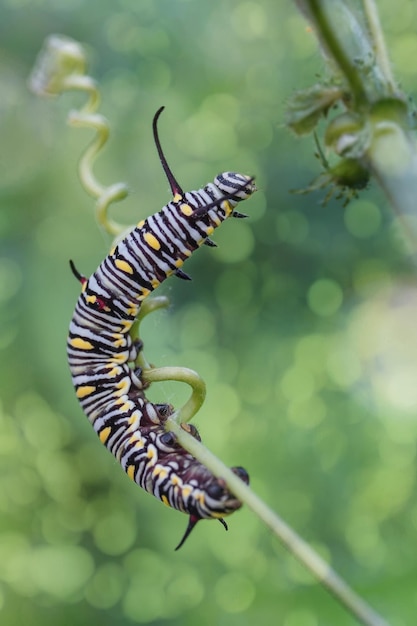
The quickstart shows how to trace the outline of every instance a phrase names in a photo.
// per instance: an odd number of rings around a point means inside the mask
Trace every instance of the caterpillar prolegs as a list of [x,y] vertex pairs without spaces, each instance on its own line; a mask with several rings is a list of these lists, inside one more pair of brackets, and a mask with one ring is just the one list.
[[[200,519],[218,518],[227,529],[223,517],[240,508],[241,504],[227,488],[225,484],[178,444],[173,433],[165,431],[164,423],[173,410],[172,406],[152,403],[145,396],[146,386],[132,367],[141,346],[133,341],[129,332],[139,313],[142,301],[172,273],[188,279],[180,268],[186,259],[203,244],[214,245],[208,237],[229,216],[243,217],[233,209],[241,201],[252,195],[256,189],[251,177],[229,172],[218,175],[213,182],[196,191],[184,193],[168,166],[159,141],[157,122],[163,107],[155,114],[153,125],[154,138],[160,159],[174,198],[157,213],[140,222],[109,254],[88,279],[80,274],[71,261],[71,269],[83,286],[70,325],[67,347],[70,368],[77,397],[100,439],[136,483],[168,505],[189,515],[189,523],[179,548]],[[248,473],[242,468],[236,466],[233,470],[244,482],[249,483]],[[190,433],[199,438],[195,427],[190,427]]]

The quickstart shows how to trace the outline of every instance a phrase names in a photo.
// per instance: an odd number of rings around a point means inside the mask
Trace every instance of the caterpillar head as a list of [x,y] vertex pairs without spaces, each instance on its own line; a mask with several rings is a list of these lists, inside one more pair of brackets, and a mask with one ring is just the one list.
[[252,195],[257,189],[254,183],[254,177],[251,177],[233,172],[225,172],[220,174],[214,179],[213,183],[209,183],[204,189],[213,198],[213,202],[201,206],[193,211],[192,215],[194,219],[203,216],[212,208],[222,206],[226,217],[230,216],[242,218],[247,216],[238,212],[233,209],[239,202],[246,199]]
[[[184,543],[197,523],[202,519],[218,519],[227,531],[227,524],[222,517],[232,513],[240,508],[242,504],[228,489],[223,479],[217,478],[203,466],[200,466],[199,477],[199,487],[195,491],[193,498],[188,504],[188,509],[190,513],[189,522],[183,537],[178,545],[175,549],[178,550]],[[232,470],[244,483],[249,484],[249,476],[245,469],[241,467],[233,467]]]
[[220,174],[214,179],[214,183],[219,190],[224,199],[229,199],[231,203],[234,207],[239,201],[244,200],[251,196],[256,190],[256,186],[254,183],[254,178],[249,176],[233,172],[225,172]]

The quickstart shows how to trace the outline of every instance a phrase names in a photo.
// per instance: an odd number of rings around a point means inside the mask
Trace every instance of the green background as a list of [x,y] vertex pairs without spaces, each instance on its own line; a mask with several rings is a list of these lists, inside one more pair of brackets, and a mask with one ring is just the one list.
[[[399,626],[414,623],[417,607],[416,405],[417,295],[414,275],[398,225],[384,197],[374,184],[345,208],[333,198],[325,207],[319,204],[328,191],[293,196],[288,190],[305,187],[322,171],[311,136],[299,141],[283,127],[286,102],[293,92],[319,81],[325,70],[314,39],[292,3],[177,0],[0,0],[0,350],[0,622],[6,626],[116,624],[217,625],[347,626],[355,621],[295,561],[252,513],[245,509],[230,518],[227,535],[218,524],[202,522],[179,553],[173,551],[184,530],[187,519],[134,486],[97,439],[79,407],[72,388],[65,355],[66,334],[79,289],[67,266],[71,257],[82,273],[90,274],[107,253],[111,241],[95,224],[92,201],[79,186],[75,165],[92,132],[70,129],[65,123],[67,112],[83,103],[83,97],[72,92],[55,100],[40,100],[28,91],[26,81],[45,36],[59,32],[87,44],[91,74],[99,81],[103,99],[101,111],[111,121],[112,137],[95,170],[102,182],[127,181],[132,192],[127,200],[111,209],[114,216],[131,224],[160,209],[170,196],[152,141],[151,122],[155,110],[166,105],[159,130],[170,163],[184,189],[196,189],[226,169],[257,175],[258,194],[241,208],[251,215],[247,221],[229,221],[215,234],[218,250],[201,249],[185,267],[194,279],[191,284],[171,279],[158,290],[171,298],[171,309],[153,315],[142,325],[147,358],[157,365],[182,365],[196,369],[208,384],[208,398],[196,420],[205,444],[226,462],[247,467],[253,488],[329,561],[343,577],[379,611]],[[413,1],[380,1],[381,16],[398,81],[409,94],[417,88],[417,6]],[[178,406],[189,393],[176,383],[154,386],[151,398]]]

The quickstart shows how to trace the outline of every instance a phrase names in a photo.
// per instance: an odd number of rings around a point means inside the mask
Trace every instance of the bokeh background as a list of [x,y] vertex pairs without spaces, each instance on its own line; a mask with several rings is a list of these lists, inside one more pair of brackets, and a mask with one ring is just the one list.
[[[373,184],[345,208],[334,199],[321,206],[326,190],[303,196],[290,194],[288,190],[306,187],[321,171],[312,139],[297,140],[282,125],[288,96],[316,82],[325,72],[314,38],[292,4],[273,1],[123,0],[0,0],[0,349],[0,622],[6,626],[116,624],[217,625],[347,626],[355,621],[304,571],[248,509],[230,518],[228,535],[218,524],[202,522],[179,553],[173,551],[187,524],[184,515],[168,509],[134,485],[100,443],[80,410],[72,388],[65,356],[66,331],[79,290],[67,264],[72,257],[82,273],[90,274],[109,250],[110,240],[95,224],[92,201],[79,186],[75,166],[91,132],[66,127],[67,111],[84,103],[81,95],[70,93],[55,100],[39,100],[27,90],[27,78],[46,35],[59,32],[87,44],[91,72],[101,84],[103,113],[111,120],[112,138],[95,171],[103,182],[127,181],[133,193],[111,213],[131,224],[159,209],[170,196],[152,141],[151,120],[158,106],[167,105],[159,127],[170,163],[185,190],[197,188],[223,170],[232,169],[256,175],[259,192],[245,207],[251,219],[227,222],[215,236],[220,248],[200,250],[185,268],[195,278],[191,284],[172,279],[159,290],[170,297],[171,309],[153,315],[142,325],[147,357],[157,365],[182,365],[196,369],[207,382],[208,398],[196,421],[206,444],[226,462],[248,467],[254,489],[329,560],[357,591],[398,626],[414,623],[417,609],[417,500],[415,492],[417,416],[416,278],[399,229],[383,194]],[[417,5],[410,0],[378,1],[397,78],[411,96],[417,87]],[[153,388],[153,399],[180,404],[188,394],[178,383]]]

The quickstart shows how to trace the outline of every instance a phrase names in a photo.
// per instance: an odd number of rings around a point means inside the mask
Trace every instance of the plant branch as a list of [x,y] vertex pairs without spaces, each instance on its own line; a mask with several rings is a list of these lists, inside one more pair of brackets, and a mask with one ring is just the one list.
[[417,213],[416,209],[417,187],[417,151],[415,135],[407,128],[406,116],[407,112],[404,103],[397,101],[390,101],[381,103],[372,110],[370,117],[373,129],[372,139],[366,152],[369,166],[385,193],[401,223],[409,245],[408,247],[414,262],[417,262]]
[[[352,33],[356,35],[359,30],[359,26],[354,16],[344,3],[333,0],[296,0],[296,4],[309,21],[316,33],[326,57],[334,62],[349,85],[351,93],[357,106],[361,108],[367,101],[366,87],[354,60],[354,56],[360,53],[356,50],[357,38],[352,39]],[[368,43],[363,33],[361,33],[361,45],[368,51]],[[355,54],[352,54],[352,45],[355,45]],[[342,29],[344,36],[339,36]],[[336,30],[335,23],[339,26]]]
[[198,441],[179,426],[178,416],[167,419],[166,428],[176,435],[179,443],[212,471],[217,476],[226,481],[228,487],[240,501],[247,505],[272,531],[286,548],[309,570],[318,581],[322,584],[363,624],[367,626],[389,626],[389,624],[355,593],[333,569],[259,497],[235,474],[221,461]]
[[191,396],[184,406],[174,413],[169,419],[181,424],[189,422],[196,414],[203,404],[206,394],[206,387],[202,378],[193,370],[183,367],[171,367],[152,368],[144,370],[142,374],[143,381],[148,383],[170,381],[182,382],[188,384],[192,389]]
[[396,93],[397,89],[396,83],[394,78],[384,37],[375,0],[363,0],[363,4],[369,31],[372,39],[375,52],[376,60],[383,73],[388,90],[393,95]]
[[[403,225],[403,232],[416,263],[417,259],[417,209],[415,199],[417,195],[417,148],[414,134],[415,114],[409,102],[397,87],[392,71],[375,0],[362,0],[362,14],[354,14],[346,0],[295,0],[297,5],[314,27],[320,46],[330,61],[329,66],[334,81],[340,80],[340,71],[348,89],[340,100],[348,112],[329,121],[326,134],[333,137],[331,144],[326,144],[339,156],[355,161],[368,172],[373,174],[385,193],[393,209]],[[311,116],[310,109],[290,111],[289,126],[303,129]],[[320,99],[316,98],[314,124],[306,125],[309,131],[313,130],[319,118],[319,113],[327,115],[329,107],[320,107]],[[339,121],[339,127],[336,135],[327,131]],[[356,189],[360,188],[355,179],[346,186]],[[353,130],[351,122],[344,122],[350,117],[358,127]],[[316,93],[325,92],[325,87],[316,87]],[[332,182],[337,186],[339,180],[334,176]],[[303,101],[299,96],[296,104]],[[360,182],[366,178],[360,175]]]

